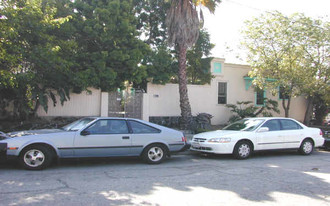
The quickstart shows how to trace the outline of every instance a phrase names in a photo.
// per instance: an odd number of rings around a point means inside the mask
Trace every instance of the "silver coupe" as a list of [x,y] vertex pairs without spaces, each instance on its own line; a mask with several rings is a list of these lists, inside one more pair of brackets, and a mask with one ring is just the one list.
[[2,140],[0,140],[0,158],[6,158],[15,157],[24,168],[34,170],[38,170],[46,168],[57,158],[105,157],[124,156],[139,156],[146,162],[152,164],[156,164],[160,163],[173,152],[179,152],[187,148],[186,139],[182,132],[144,121],[136,119],[124,118],[113,118],[91,117],[81,119],[59,129],[39,130],[33,130],[1,134]]

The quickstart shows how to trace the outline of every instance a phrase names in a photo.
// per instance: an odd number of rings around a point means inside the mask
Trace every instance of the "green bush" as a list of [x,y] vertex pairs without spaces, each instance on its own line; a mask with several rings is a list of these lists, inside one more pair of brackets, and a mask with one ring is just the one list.
[[249,117],[257,117],[255,116],[261,115],[265,117],[271,117],[272,115],[271,111],[278,113],[279,113],[278,104],[278,102],[270,99],[265,98],[265,105],[261,107],[254,106],[252,101],[237,101],[236,104],[238,105],[231,104],[227,104],[226,107],[228,107],[234,115],[230,117],[229,122],[233,122]]

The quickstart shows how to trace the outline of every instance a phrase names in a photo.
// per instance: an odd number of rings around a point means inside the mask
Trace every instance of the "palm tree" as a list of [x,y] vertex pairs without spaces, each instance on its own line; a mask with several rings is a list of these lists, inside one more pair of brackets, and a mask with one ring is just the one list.
[[202,26],[203,19],[202,10],[200,10],[200,15],[198,15],[197,6],[204,6],[210,10],[213,14],[217,3],[221,3],[221,0],[172,0],[171,5],[166,18],[167,31],[168,31],[169,44],[175,46],[177,50],[178,54],[179,66],[178,74],[179,84],[180,104],[182,120],[181,125],[182,129],[188,129],[189,126],[192,120],[191,107],[189,102],[187,86],[186,65],[186,56],[187,50],[195,44],[198,38],[200,26]]

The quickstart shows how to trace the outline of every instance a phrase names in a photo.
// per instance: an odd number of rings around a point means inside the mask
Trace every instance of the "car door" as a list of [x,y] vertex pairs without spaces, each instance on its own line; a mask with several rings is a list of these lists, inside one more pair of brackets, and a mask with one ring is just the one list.
[[119,156],[127,156],[131,155],[131,140],[129,130],[127,125],[126,120],[120,119],[100,119],[81,132],[75,137],[74,144],[74,155],[77,157],[96,157]]
[[135,155],[140,155],[145,145],[148,145],[154,142],[158,142],[162,140],[159,135],[161,131],[158,129],[135,120],[128,120],[130,126],[132,130],[132,153]]
[[288,119],[281,119],[280,121],[282,129],[285,133],[285,137],[284,135],[285,141],[285,147],[288,148],[299,148],[303,137],[303,129],[299,124],[292,120]]
[[284,148],[285,146],[284,132],[281,130],[281,126],[279,120],[275,119],[271,119],[273,120],[269,120],[262,125],[261,128],[263,127],[267,127],[269,131],[257,132],[259,131],[256,132],[257,136],[257,145],[256,149],[259,150],[279,149]]

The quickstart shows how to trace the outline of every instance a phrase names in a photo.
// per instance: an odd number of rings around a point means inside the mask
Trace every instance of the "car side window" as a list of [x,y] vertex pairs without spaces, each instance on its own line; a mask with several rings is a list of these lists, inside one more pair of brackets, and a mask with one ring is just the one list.
[[298,124],[295,122],[291,120],[282,119],[281,121],[280,119],[281,127],[282,125],[282,130],[293,130],[302,129],[302,127]]
[[160,133],[160,130],[144,124],[136,121],[129,121],[130,125],[132,129],[133,133],[137,134],[150,133]]
[[91,133],[89,134],[125,134],[129,133],[129,131],[125,120],[99,120],[93,124],[88,128],[85,130]]
[[277,131],[281,130],[281,126],[278,120],[270,120],[268,121],[261,126],[264,127],[268,127],[269,129],[269,131]]

